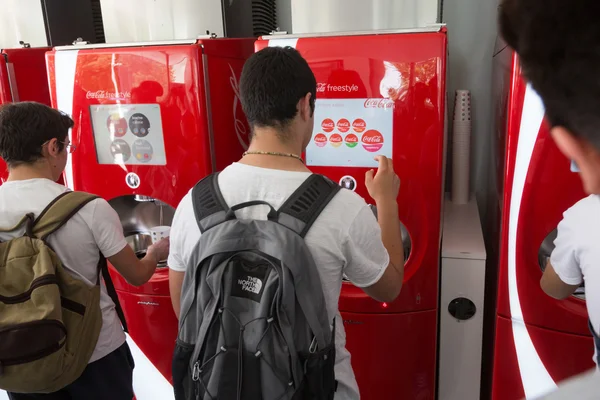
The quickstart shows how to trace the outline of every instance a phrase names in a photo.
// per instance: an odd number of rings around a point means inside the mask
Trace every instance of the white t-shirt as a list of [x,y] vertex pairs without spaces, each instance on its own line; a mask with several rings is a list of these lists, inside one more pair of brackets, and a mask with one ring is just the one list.
[[[99,249],[105,257],[111,257],[123,249],[126,245],[119,217],[112,207],[104,199],[97,199],[86,205],[61,228],[48,238],[49,245],[53,248],[66,269],[75,277],[91,285],[97,284],[99,254]],[[32,212],[37,217],[52,200],[69,189],[48,179],[32,179],[20,181],[10,181],[0,185],[0,225],[4,228],[16,225],[23,216]],[[125,337],[113,303],[103,282],[101,290],[100,306],[102,310],[103,323],[98,341],[90,362],[96,361],[117,349],[125,342]],[[4,241],[23,235],[24,227],[18,232],[0,234],[0,240]]]
[[[338,302],[342,284],[343,273],[358,287],[369,287],[380,279],[389,263],[389,256],[382,242],[380,228],[371,210],[361,197],[349,190],[341,190],[331,201],[319,216],[306,236],[305,240],[319,270],[328,313],[330,319],[336,318],[336,378],[339,384],[335,400],[350,400],[359,399],[358,389],[350,361],[350,354],[345,348],[346,339],[343,322],[338,310]],[[286,199],[309,177],[310,173],[285,171],[260,168],[236,163],[225,169],[219,176],[219,185],[225,201],[230,206],[253,200],[267,201],[276,209],[280,208]],[[168,261],[169,267],[176,271],[185,271],[192,252],[200,237],[200,232],[195,219],[192,201],[191,192],[184,197],[176,211],[171,230],[170,255]],[[253,219],[266,219],[268,206],[249,207],[236,213],[238,218]]]
[[[592,195],[581,200],[565,212],[557,230],[558,234],[555,242],[555,248],[551,256],[551,263],[557,274],[564,283],[571,285],[579,285],[585,281],[585,290],[587,310],[592,325],[596,332],[600,335],[600,196]],[[593,358],[597,363],[597,354]]]

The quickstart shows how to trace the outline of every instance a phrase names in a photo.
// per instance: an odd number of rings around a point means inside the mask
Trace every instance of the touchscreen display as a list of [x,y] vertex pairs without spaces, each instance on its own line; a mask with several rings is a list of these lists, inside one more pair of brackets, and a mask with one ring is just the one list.
[[98,164],[139,165],[166,165],[166,158],[160,108],[159,104],[141,104],[125,105],[114,104],[110,105],[91,105],[90,110]]
[[310,166],[375,167],[379,164],[373,159],[377,155],[384,155],[392,158],[393,140],[393,121],[394,101],[387,99],[317,99],[315,110],[315,125],[312,139],[306,150],[306,164]]

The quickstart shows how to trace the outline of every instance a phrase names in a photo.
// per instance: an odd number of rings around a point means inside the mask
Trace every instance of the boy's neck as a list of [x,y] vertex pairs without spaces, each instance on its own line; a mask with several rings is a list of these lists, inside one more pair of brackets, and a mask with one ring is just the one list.
[[52,174],[45,162],[37,162],[33,164],[23,164],[15,167],[9,168],[9,175],[7,181],[19,181],[33,179],[48,179],[54,181]]
[[292,156],[284,156],[289,155],[301,156],[303,152],[302,143],[298,143],[299,141],[293,140],[294,136],[290,136],[289,140],[283,141],[279,138],[275,129],[266,127],[268,128],[256,128],[253,138],[245,156],[240,161],[240,163],[258,167],[279,170],[309,172],[308,168],[298,159]]

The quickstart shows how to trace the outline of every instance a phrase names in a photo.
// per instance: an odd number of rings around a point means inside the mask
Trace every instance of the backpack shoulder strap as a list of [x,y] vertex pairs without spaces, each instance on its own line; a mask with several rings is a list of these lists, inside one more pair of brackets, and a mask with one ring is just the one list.
[[195,185],[192,191],[192,199],[195,216],[197,222],[201,233],[203,233],[209,229],[223,222],[227,219],[226,215],[229,208],[223,197],[218,184],[218,173],[214,173],[203,179]]
[[68,191],[58,196],[44,209],[33,223],[33,235],[42,240],[46,240],[48,236],[60,229],[63,225],[87,204],[92,201],[98,198],[98,196],[82,192],[74,192]]
[[283,225],[293,230],[304,238],[322,211],[338,192],[340,190],[340,186],[324,176],[317,174],[313,174],[303,182],[303,183],[285,202],[278,211],[279,215],[278,222]]

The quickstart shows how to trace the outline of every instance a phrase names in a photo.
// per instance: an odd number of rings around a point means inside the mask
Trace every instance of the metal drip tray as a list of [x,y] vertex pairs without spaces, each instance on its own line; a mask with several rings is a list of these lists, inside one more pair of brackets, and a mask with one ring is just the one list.
[[[548,263],[550,259],[551,254],[555,247],[554,242],[557,236],[557,230],[555,229],[548,234],[542,243],[538,252],[538,261],[540,269],[544,272]],[[585,282],[573,293],[573,296],[577,298],[585,301]]]

